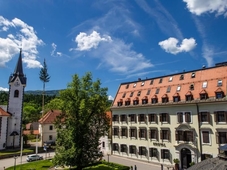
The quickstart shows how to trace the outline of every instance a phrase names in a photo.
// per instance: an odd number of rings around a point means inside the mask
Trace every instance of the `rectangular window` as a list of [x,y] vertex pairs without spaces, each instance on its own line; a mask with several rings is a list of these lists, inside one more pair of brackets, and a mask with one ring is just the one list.
[[152,98],[152,102],[151,100],[152,104],[154,104],[158,103],[158,98]]
[[216,135],[218,145],[219,144],[226,144],[227,142],[227,132],[217,132]]
[[173,102],[179,102],[180,100],[180,96],[174,96],[173,98]]
[[158,133],[157,129],[150,129],[150,139],[153,139],[158,140]]
[[114,136],[118,136],[119,134],[119,129],[115,127],[114,129],[113,127],[113,134]]
[[160,89],[158,88],[157,87],[155,94],[158,94]]
[[160,138],[163,140],[169,140],[170,138],[169,134],[170,136],[169,130],[161,130],[160,133]]
[[217,85],[218,86],[222,86],[222,80],[218,80]]
[[186,95],[186,101],[192,101],[193,100],[193,96],[191,95]]
[[120,118],[121,118],[121,122],[126,122],[126,120],[127,116],[125,115],[121,115]]
[[162,80],[164,79],[160,78],[159,83],[162,83]]
[[185,112],[185,122],[190,123],[191,121],[191,112]]
[[202,131],[202,139],[203,137],[202,143],[210,143],[209,132],[210,131]]
[[143,114],[139,114],[139,122],[145,122],[145,115]]
[[178,123],[183,123],[183,113],[182,112],[179,112],[177,113]]
[[121,152],[123,152],[127,153],[127,145],[123,144],[121,146]]
[[220,122],[227,123],[227,112],[223,111],[216,111],[218,112],[214,112],[215,123],[216,122]]
[[157,148],[152,148],[148,149],[150,150],[150,157],[158,157],[158,153],[156,152],[158,152]]
[[121,131],[121,136],[124,137],[122,136],[127,137],[127,128],[122,128]]
[[130,131],[130,137],[135,137],[136,138],[137,137],[136,133],[136,129],[135,128],[131,128]]
[[161,159],[170,159],[170,154],[169,150],[165,149],[161,149]]
[[201,122],[210,122],[210,114],[207,112],[200,112],[200,117],[199,117]]
[[140,96],[141,92],[142,91],[138,91],[137,96]]
[[136,122],[136,115],[135,114],[131,114],[130,117],[131,122]]
[[147,139],[147,130],[143,128],[139,129],[139,136],[140,138],[144,138]]
[[114,122],[118,122],[119,120],[119,116],[117,115],[113,115],[113,120]]
[[154,80],[151,80],[150,83],[150,85],[153,85]]
[[207,82],[203,82],[203,86],[201,87],[206,88],[207,86]]
[[180,91],[181,87],[182,86],[178,86],[177,89],[177,91]]
[[216,99],[220,99],[224,97],[224,96],[223,92],[217,92],[215,93],[216,95]]
[[149,114],[149,122],[151,122],[156,123],[157,121],[157,115],[155,114]]
[[148,95],[150,95],[150,91],[152,90],[148,89],[147,94]]
[[166,93],[169,93],[171,90],[171,86],[168,86],[167,89]]
[[53,139],[52,135],[49,135],[49,140],[53,140]]
[[130,154],[136,154],[136,146],[132,145],[131,146],[130,144],[129,149]]
[[51,124],[49,127],[49,130],[53,130],[53,126]]
[[189,142],[189,141],[193,142],[193,132],[191,131],[176,131],[176,140],[179,141],[184,141]]
[[160,116],[160,122],[169,122],[169,114],[167,113],[161,113]]
[[130,97],[132,97],[134,93],[135,92],[131,92]]
[[119,148],[117,143],[113,143],[113,151],[119,151]]
[[144,147],[139,147],[139,155],[143,155],[146,156],[146,148]]

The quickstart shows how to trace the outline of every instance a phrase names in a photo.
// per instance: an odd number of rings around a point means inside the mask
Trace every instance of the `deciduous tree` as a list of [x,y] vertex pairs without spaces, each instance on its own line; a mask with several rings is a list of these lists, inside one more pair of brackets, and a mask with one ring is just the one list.
[[107,118],[105,112],[108,105],[107,88],[101,88],[101,80],[92,81],[92,77],[91,73],[86,73],[81,79],[78,75],[74,75],[71,83],[69,83],[66,90],[60,92],[60,98],[63,102],[63,107],[62,114],[58,118],[55,125],[57,129],[56,154],[54,159],[54,163],[58,165],[66,165],[77,166],[77,169],[81,170],[83,166],[96,162],[100,157],[99,147],[100,143],[99,141],[100,137],[107,135],[108,133],[110,123],[109,122],[109,118]]

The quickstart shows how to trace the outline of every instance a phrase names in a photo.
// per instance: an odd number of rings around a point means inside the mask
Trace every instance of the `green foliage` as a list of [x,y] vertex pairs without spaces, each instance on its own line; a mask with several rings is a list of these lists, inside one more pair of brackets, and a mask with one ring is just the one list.
[[47,67],[45,59],[44,60],[43,67],[41,69],[39,75],[40,80],[45,84],[45,83],[49,82],[50,78],[50,77],[47,71]]
[[41,114],[40,113],[40,109],[38,108],[37,107],[35,104],[29,103],[25,103],[23,109],[23,115],[22,120],[24,125],[25,124],[32,122],[37,122],[40,118]]
[[191,166],[195,165],[195,162],[192,162],[188,164]]
[[8,92],[2,91],[0,91],[0,105],[6,105],[8,101]]
[[63,106],[63,101],[59,98],[55,98],[53,99],[48,103],[47,103],[45,107],[47,111],[48,110],[52,110],[50,109],[57,110],[62,110]]
[[109,119],[105,116],[105,111],[108,105],[107,88],[101,88],[101,84],[100,79],[92,83],[92,77],[91,73],[87,73],[85,76],[79,79],[78,75],[74,75],[72,82],[68,84],[68,88],[65,90],[60,92],[60,98],[63,102],[62,114],[57,120],[55,126],[57,129],[56,154],[54,159],[54,163],[58,165],[65,165],[77,166],[78,169],[82,169],[83,166],[96,162],[100,158],[99,149],[99,141],[100,137],[108,134],[109,126]]
[[173,158],[173,162],[176,164],[179,164],[180,160],[179,162],[179,159],[175,158],[174,160]]

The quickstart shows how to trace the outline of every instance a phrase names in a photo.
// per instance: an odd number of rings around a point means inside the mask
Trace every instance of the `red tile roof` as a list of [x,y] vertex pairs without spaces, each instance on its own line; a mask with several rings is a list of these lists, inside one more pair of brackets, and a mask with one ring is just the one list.
[[32,130],[34,131],[28,130],[23,130],[23,134],[26,135],[30,134],[39,135],[39,130]]
[[51,110],[47,112],[39,121],[40,124],[53,124],[57,116],[58,116],[62,113],[61,112],[60,110]]
[[8,113],[0,107],[0,116],[10,116],[10,114]]

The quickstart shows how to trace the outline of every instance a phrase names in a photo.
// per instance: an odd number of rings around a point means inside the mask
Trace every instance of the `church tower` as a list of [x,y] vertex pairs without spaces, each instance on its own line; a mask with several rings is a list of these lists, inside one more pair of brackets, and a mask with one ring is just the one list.
[[8,120],[7,129],[7,141],[6,143],[7,147],[20,147],[22,128],[22,119],[23,105],[24,89],[26,85],[26,80],[27,80],[23,72],[22,61],[22,50],[20,50],[20,54],[14,72],[9,78],[9,98],[8,103],[7,110],[11,115]]

